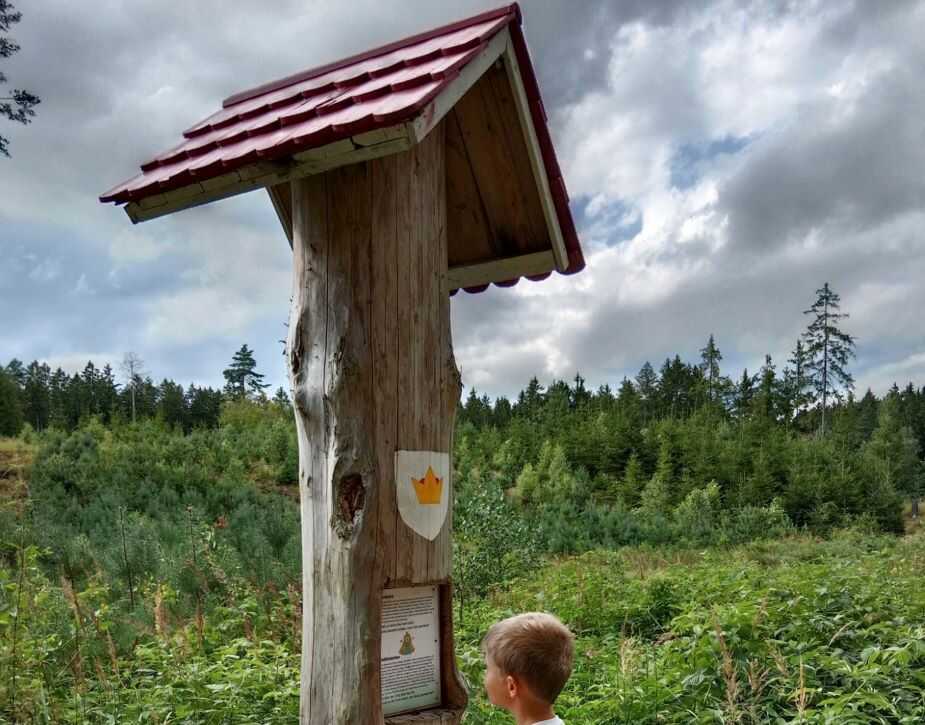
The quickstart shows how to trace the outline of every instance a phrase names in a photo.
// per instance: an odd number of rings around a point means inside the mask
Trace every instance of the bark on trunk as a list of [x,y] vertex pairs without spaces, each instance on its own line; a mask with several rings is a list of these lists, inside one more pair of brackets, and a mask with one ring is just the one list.
[[[382,590],[387,587],[448,582],[451,571],[451,514],[433,543],[417,535],[402,522],[395,501],[394,454],[398,449],[452,452],[452,432],[460,385],[450,339],[443,128],[441,124],[422,142],[406,152],[292,182],[294,282],[287,348],[299,444],[303,563],[303,628],[300,723],[383,723],[379,675]],[[451,607],[444,606],[444,648],[449,647],[443,671],[444,711],[397,721],[458,723],[467,698],[452,655]]]

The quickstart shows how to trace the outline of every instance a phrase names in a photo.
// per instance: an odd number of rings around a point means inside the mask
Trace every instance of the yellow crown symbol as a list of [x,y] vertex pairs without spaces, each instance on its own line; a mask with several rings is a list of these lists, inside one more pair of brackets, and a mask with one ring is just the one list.
[[442,495],[443,480],[435,475],[433,468],[429,466],[425,475],[422,479],[411,478],[419,504],[426,505],[435,505],[440,503]]

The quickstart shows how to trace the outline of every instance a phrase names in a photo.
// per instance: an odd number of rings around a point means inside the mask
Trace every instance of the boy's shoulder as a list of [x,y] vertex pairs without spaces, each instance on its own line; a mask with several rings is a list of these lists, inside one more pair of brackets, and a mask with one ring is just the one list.
[[554,716],[552,719],[550,719],[534,723],[534,725],[564,725],[564,723],[558,716]]

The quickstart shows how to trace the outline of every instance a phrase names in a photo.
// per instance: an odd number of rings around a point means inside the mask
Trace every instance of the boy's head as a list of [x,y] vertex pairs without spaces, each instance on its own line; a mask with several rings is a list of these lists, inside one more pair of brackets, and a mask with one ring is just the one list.
[[574,648],[572,634],[559,619],[551,614],[532,612],[514,616],[494,624],[489,630],[481,644],[486,663],[485,687],[492,703],[509,710],[519,702],[532,701],[552,706],[571,674]]

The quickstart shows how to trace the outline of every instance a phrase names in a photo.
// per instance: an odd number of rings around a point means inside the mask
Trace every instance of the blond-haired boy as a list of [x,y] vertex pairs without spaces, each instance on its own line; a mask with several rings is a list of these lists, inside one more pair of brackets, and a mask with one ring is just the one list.
[[481,644],[486,663],[485,686],[490,702],[510,712],[518,725],[564,725],[553,711],[553,704],[570,676],[574,653],[573,635],[556,616],[544,613],[532,612],[511,617],[494,624],[489,630]]

